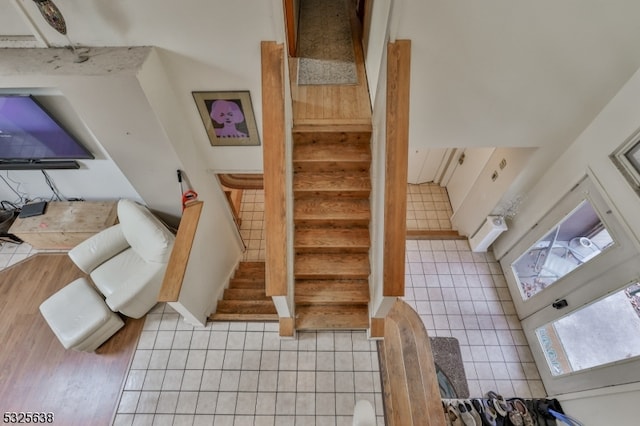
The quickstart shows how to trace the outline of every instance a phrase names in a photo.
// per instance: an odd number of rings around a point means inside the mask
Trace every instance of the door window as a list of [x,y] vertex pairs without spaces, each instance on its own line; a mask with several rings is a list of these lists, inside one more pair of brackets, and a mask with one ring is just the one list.
[[552,376],[559,376],[640,356],[640,283],[635,283],[608,296],[536,329],[535,333],[545,357]]
[[585,200],[566,216],[550,231],[537,241],[516,260],[511,265],[522,299],[526,301],[565,276],[575,269],[595,258],[612,246],[614,242],[602,221],[589,201]]

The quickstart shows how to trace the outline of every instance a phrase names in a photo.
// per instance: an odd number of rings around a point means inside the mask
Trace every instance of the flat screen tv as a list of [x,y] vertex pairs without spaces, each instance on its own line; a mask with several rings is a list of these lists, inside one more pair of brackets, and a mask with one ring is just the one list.
[[0,95],[0,169],[33,169],[56,168],[78,168],[77,159],[94,159],[93,155],[78,141],[58,123],[56,119],[31,95]]

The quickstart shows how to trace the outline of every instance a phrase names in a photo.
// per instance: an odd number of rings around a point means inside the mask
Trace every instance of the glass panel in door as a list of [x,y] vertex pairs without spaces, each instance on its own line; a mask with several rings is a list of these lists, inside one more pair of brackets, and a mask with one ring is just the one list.
[[576,208],[561,220],[554,228],[535,243],[511,265],[523,300],[527,300],[551,285],[575,269],[596,257],[613,245],[614,241],[589,201],[585,200]]
[[636,282],[630,286],[571,313],[536,329],[535,334],[542,349],[552,376],[559,376],[640,356],[640,284]]

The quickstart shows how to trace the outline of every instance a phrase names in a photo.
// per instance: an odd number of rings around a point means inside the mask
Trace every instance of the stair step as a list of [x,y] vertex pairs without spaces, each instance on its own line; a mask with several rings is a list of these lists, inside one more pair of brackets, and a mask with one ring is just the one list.
[[368,228],[297,228],[294,234],[295,238],[294,246],[297,252],[309,250],[320,251],[334,250],[338,249],[342,252],[368,252],[370,245],[369,231]]
[[297,225],[317,225],[330,224],[353,225],[368,225],[370,220],[370,204],[368,199],[299,199],[294,201],[294,220]]
[[293,130],[293,140],[296,145],[311,143],[326,142],[357,143],[369,143],[371,139],[371,126],[358,126],[336,126],[328,128],[325,126],[296,126]]
[[325,161],[319,160],[317,161],[301,161],[293,162],[293,171],[297,173],[302,172],[312,173],[335,172],[351,172],[368,173],[370,166],[370,162],[356,162],[334,161]]
[[352,171],[353,172],[298,172],[294,173],[293,182],[293,190],[296,197],[303,196],[317,196],[319,195],[353,197],[368,197],[371,189],[370,177],[368,173]]
[[260,278],[233,278],[230,280],[229,289],[260,289],[264,290],[265,286],[265,278],[264,277]]
[[295,258],[294,269],[294,275],[296,279],[368,279],[370,270],[368,253],[298,253]]
[[369,285],[368,280],[296,280],[295,287],[295,301],[296,305],[323,303],[369,303]]
[[249,314],[227,313],[219,313],[210,314],[209,319],[213,321],[254,321],[258,322],[269,321],[278,321],[279,319],[278,314]]
[[350,162],[363,163],[366,167],[371,161],[370,143],[319,142],[321,143],[312,142],[314,143],[296,144],[293,148],[293,160],[294,164],[298,162]]
[[224,290],[223,300],[272,300],[266,296],[264,285],[260,287],[256,288],[229,288]]
[[296,329],[301,330],[347,329],[365,329],[369,327],[368,305],[364,304],[319,304],[315,305],[303,306],[296,307]]
[[217,304],[216,313],[222,313],[247,314],[251,315],[256,314],[277,314],[275,306],[271,300],[219,300]]
[[265,273],[265,262],[240,262],[238,267],[234,274],[234,278],[241,279],[261,278],[264,279]]

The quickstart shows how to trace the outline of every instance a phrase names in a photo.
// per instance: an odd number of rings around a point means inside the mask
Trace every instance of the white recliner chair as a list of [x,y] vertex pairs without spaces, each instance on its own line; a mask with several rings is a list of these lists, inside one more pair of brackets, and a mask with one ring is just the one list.
[[119,223],[89,238],[71,250],[68,254],[73,261],[83,272],[87,273],[104,297],[107,304],[111,310],[132,318],[141,318],[157,303],[157,299],[175,239],[174,235],[145,207],[130,200],[123,199],[118,202],[117,211]]

